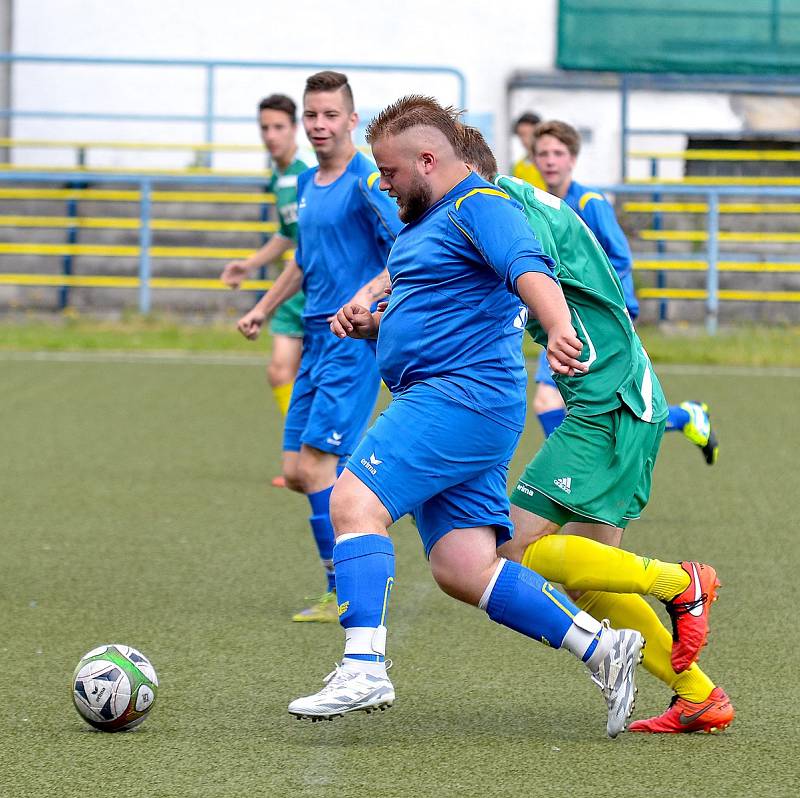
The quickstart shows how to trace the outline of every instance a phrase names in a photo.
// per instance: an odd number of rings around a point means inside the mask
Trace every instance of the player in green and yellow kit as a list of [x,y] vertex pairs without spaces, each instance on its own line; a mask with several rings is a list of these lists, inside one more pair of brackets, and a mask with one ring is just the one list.
[[[276,196],[275,203],[279,219],[279,230],[257,251],[245,260],[232,261],[225,266],[221,279],[232,288],[238,288],[242,281],[253,271],[277,260],[293,250],[297,242],[297,176],[315,164],[312,155],[300,155],[296,141],[296,103],[286,95],[272,94],[259,103],[259,122],[263,141],[270,156],[272,168],[269,191]],[[270,328],[273,338],[272,354],[267,371],[268,380],[282,415],[286,415],[301,356],[303,335],[302,315],[304,304],[304,294],[300,291],[279,307],[271,320]],[[283,476],[273,478],[272,484],[277,487],[284,487]]]
[[[693,663],[706,640],[708,611],[719,585],[713,567],[695,562],[667,563],[600,544],[619,547],[626,524],[639,515],[649,499],[652,471],[667,418],[667,404],[660,385],[627,311],[621,283],[605,252],[587,226],[561,199],[512,177],[496,176],[496,163],[487,145],[476,131],[466,127],[464,159],[522,206],[530,226],[552,263],[572,316],[573,327],[582,343],[580,357],[585,370],[570,375],[556,374],[555,379],[569,412],[524,471],[511,497],[514,538],[502,547],[500,553],[565,586],[581,608],[597,617],[607,617],[614,625],[635,628],[646,636],[644,666],[677,693],[664,715],[630,725],[632,731],[663,732],[714,731],[727,727],[735,715],[727,695]],[[674,622],[672,637],[641,595],[651,595],[664,602]],[[538,321],[531,319],[526,327],[534,340],[546,347],[548,339]],[[557,534],[567,523],[566,534]]]

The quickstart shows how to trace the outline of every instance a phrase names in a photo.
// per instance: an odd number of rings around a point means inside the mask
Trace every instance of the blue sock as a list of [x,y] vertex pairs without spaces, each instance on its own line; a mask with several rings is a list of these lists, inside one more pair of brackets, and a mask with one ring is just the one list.
[[536,415],[543,430],[545,438],[549,437],[556,428],[562,423],[566,416],[566,410],[562,408],[545,412]]
[[514,562],[506,561],[497,578],[485,608],[490,618],[498,623],[555,648],[561,648],[562,644],[585,662],[590,658],[596,647],[601,633],[600,624],[583,612],[565,595],[557,591],[537,573]]
[[340,624],[344,627],[346,637],[345,658],[381,662],[385,661],[385,631],[390,593],[394,582],[394,554],[392,541],[389,537],[372,534],[366,534],[346,539],[336,544],[334,551]]
[[689,413],[678,405],[670,405],[668,409],[668,415],[666,423],[666,431],[682,431],[686,424],[690,421],[690,417]]
[[329,514],[329,503],[333,485],[320,491],[307,495],[311,508],[312,514],[309,520],[311,528],[326,574],[329,592],[335,590],[336,585],[333,564],[334,533]]

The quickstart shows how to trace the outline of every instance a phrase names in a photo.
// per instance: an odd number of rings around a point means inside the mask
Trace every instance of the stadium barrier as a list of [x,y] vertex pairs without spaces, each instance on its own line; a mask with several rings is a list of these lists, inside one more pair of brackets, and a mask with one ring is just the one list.
[[80,75],[92,76],[92,70],[104,71],[119,67],[135,75],[142,71],[156,70],[160,73],[167,69],[200,78],[198,100],[203,107],[192,113],[176,113],[172,108],[156,112],[114,112],[77,109],[65,110],[51,107],[0,108],[0,117],[13,120],[32,119],[87,121],[101,121],[105,123],[143,122],[158,123],[183,123],[201,127],[203,142],[198,152],[203,154],[203,166],[212,167],[214,153],[221,150],[214,144],[219,126],[234,124],[253,125],[254,114],[238,115],[220,112],[220,107],[225,105],[222,85],[226,76],[263,69],[296,71],[307,74],[330,69],[361,75],[375,74],[385,76],[394,74],[444,79],[459,108],[468,108],[468,89],[466,75],[456,67],[442,65],[419,65],[384,63],[341,63],[302,61],[246,61],[222,59],[165,59],[130,57],[53,56],[16,53],[0,53],[0,64],[7,63],[18,69],[61,67],[65,72],[72,67],[81,67]]
[[[155,202],[224,198],[222,202],[262,203],[273,200],[268,194],[231,189],[265,188],[265,177],[183,173],[179,175],[129,173],[125,175],[83,171],[80,188],[34,188],[0,185],[0,198],[61,199],[71,203],[87,198],[138,203],[138,219],[83,218],[74,211],[65,218],[30,215],[19,227],[55,227],[76,233],[81,227],[117,226],[138,231],[137,246],[82,244],[71,241],[56,244],[0,242],[0,254],[69,256],[90,255],[138,258],[137,275],[103,276],[15,272],[0,274],[0,285],[45,285],[67,287],[81,286],[126,288],[138,290],[138,309],[145,314],[151,311],[151,291],[160,289],[227,290],[220,280],[160,277],[152,273],[153,260],[174,258],[223,259],[246,257],[253,249],[222,247],[177,247],[152,245],[152,233],[157,229],[223,230],[227,223],[213,220],[153,219],[152,207]],[[723,259],[720,255],[720,242],[738,240],[720,232],[720,215],[734,204],[738,209],[768,205],[777,211],[785,206],[774,199],[799,199],[800,188],[759,187],[757,203],[721,203],[720,198],[752,197],[755,189],[739,186],[634,185],[627,184],[599,187],[607,193],[627,196],[667,193],[687,200],[683,202],[632,202],[633,208],[646,212],[675,208],[705,215],[705,224],[688,239],[705,245],[705,251],[678,257],[664,253],[634,254],[634,267],[637,272],[655,272],[662,277],[656,286],[638,289],[641,300],[685,299],[704,302],[707,329],[713,334],[717,328],[720,302],[800,302],[800,291],[732,290],[720,289],[720,274],[726,272],[777,273],[800,272],[800,262],[775,259],[767,261],[752,257]],[[0,171],[0,183],[51,183],[65,180],[64,170],[45,172]],[[672,272],[698,272],[706,274],[703,288],[674,288],[666,285],[666,275]],[[230,231],[254,228],[265,233],[274,231],[274,223],[230,222]],[[242,288],[257,290],[269,288],[269,280],[248,281]],[[105,189],[94,186],[122,182],[136,186],[133,190]],[[20,214],[0,216],[0,230],[19,221]],[[190,190],[167,190],[174,183],[189,184]],[[662,239],[651,239],[663,244],[669,231],[661,231]],[[786,203],[786,209],[797,205]],[[752,240],[763,243],[763,237]]]

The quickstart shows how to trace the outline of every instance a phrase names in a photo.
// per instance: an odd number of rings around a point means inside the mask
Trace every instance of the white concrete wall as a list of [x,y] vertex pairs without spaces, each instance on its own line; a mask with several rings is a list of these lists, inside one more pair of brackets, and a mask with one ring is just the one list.
[[[547,71],[554,68],[557,0],[463,0],[459,3],[424,0],[353,0],[343,3],[301,0],[280,3],[249,0],[136,0],[17,0],[14,10],[14,51],[21,54],[171,58],[206,58],[328,63],[434,65],[455,67],[467,77],[469,111],[498,151],[503,168],[510,136],[505,104],[505,83],[510,72],[520,69]],[[14,70],[14,107],[30,109],[199,114],[205,109],[204,76],[201,70],[130,67],[109,68],[19,65]],[[529,108],[546,117],[562,118],[590,133],[576,175],[585,182],[608,183],[619,180],[619,100],[615,93],[520,91],[512,100],[512,116]],[[16,137],[198,141],[205,137],[201,124],[16,119],[11,130]],[[740,126],[726,99],[664,95],[640,98],[632,104],[633,124],[679,128]],[[217,78],[216,106],[219,113],[252,117],[258,98],[275,90],[300,97],[308,68],[293,70],[222,69]],[[431,75],[388,74],[348,70],[364,118],[404,93],[425,92],[452,104],[459,100],[454,78]],[[218,125],[215,140],[257,144],[255,124]],[[142,162],[142,155],[110,150],[91,156],[94,165],[129,165]],[[19,151],[14,155],[19,163],[71,162],[70,153]],[[256,154],[220,156],[217,165],[230,168],[259,166],[263,158]],[[158,153],[146,156],[148,165],[186,165],[189,154]],[[518,158],[519,148],[514,140],[510,153]],[[664,145],[649,140],[635,146]]]

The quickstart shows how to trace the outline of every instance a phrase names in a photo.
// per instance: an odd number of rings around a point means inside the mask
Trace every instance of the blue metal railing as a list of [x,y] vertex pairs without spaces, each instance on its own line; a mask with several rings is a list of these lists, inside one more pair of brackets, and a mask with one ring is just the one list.
[[[168,59],[54,56],[0,53],[0,63],[108,66],[139,66],[159,68],[192,68],[204,71],[204,111],[198,114],[126,113],[71,111],[55,111],[51,109],[0,109],[0,118],[25,118],[121,121],[184,122],[202,123],[205,143],[214,143],[215,125],[221,123],[252,123],[254,116],[234,116],[217,114],[215,109],[216,93],[215,78],[219,69],[289,69],[313,72],[328,69],[350,72],[410,73],[437,74],[449,76],[456,80],[459,108],[467,108],[467,81],[463,72],[453,67],[431,65],[334,63],[326,62],[249,61],[202,59]],[[213,150],[207,155],[207,166],[212,164]]]
[[[709,235],[706,253],[693,253],[692,261],[701,258],[707,262],[706,285],[706,326],[710,333],[716,332],[719,312],[719,276],[718,265],[720,258],[718,235],[719,229],[720,197],[762,197],[781,198],[800,197],[800,188],[784,187],[698,186],[677,186],[672,184],[644,185],[618,184],[598,187],[601,191],[614,194],[650,196],[654,194],[706,199],[708,204],[705,227]],[[136,185],[140,192],[139,211],[140,225],[139,242],[140,250],[138,271],[139,283],[139,309],[143,314],[151,311],[151,260],[150,249],[152,241],[151,218],[152,193],[154,186],[178,183],[188,185],[238,186],[249,185],[264,189],[265,180],[255,177],[242,177],[203,175],[117,174],[85,172],[80,175],[83,184],[126,183]],[[53,182],[63,184],[64,174],[57,172],[26,172],[0,173],[0,182],[30,182],[34,183]],[[656,261],[665,257],[664,253],[656,253]]]

